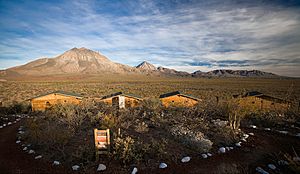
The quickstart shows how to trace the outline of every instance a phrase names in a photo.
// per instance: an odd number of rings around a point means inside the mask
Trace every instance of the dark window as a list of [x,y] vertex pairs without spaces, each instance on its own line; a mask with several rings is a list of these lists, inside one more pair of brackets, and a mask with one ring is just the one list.
[[172,102],[174,103],[174,99]]
[[271,105],[274,105],[274,103],[271,103]]
[[65,103],[68,101],[64,100]]
[[255,101],[253,101],[252,104],[255,104]]
[[46,106],[50,106],[50,102],[48,100],[46,103]]

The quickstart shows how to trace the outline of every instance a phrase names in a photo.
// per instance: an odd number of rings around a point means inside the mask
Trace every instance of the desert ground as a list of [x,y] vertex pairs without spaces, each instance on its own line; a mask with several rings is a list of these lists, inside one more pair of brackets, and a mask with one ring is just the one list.
[[[5,81],[0,83],[0,98],[2,103],[0,125],[4,125],[0,130],[1,139],[0,170],[5,173],[97,173],[98,164],[104,164],[107,168],[101,173],[132,173],[135,167],[139,173],[262,173],[260,169],[270,173],[299,173],[299,165],[300,143],[299,139],[300,125],[299,109],[300,87],[300,80],[291,78],[274,79],[264,78],[196,78],[137,76],[99,75],[86,77],[82,76],[66,76],[16,79],[12,81]],[[290,110],[285,111],[250,113],[238,112],[238,119],[230,117],[234,108],[228,107],[228,103],[232,99],[232,95],[243,93],[249,91],[258,91],[268,95],[284,99],[292,103]],[[68,91],[83,95],[86,99],[78,106],[56,106],[44,112],[31,112],[28,99],[46,93],[57,90]],[[101,103],[95,103],[92,98],[99,98],[105,95],[119,91],[139,96],[144,99],[140,107],[119,110]],[[203,100],[197,106],[190,108],[162,107],[158,98],[160,94],[177,90]],[[109,154],[100,156],[100,160],[95,162],[93,128],[105,129],[109,128],[112,132],[112,145]],[[240,123],[234,129],[231,124],[232,121]],[[76,172],[71,167],[75,165],[80,166]],[[158,167],[163,163],[168,166],[163,169]],[[54,165],[52,161],[59,161],[60,165]],[[187,162],[182,162],[184,157],[188,157]],[[38,155],[42,155],[42,159],[35,159]],[[220,103],[216,103],[216,97],[219,97]],[[271,169],[273,164],[277,169]],[[117,134],[119,128],[121,133]]]

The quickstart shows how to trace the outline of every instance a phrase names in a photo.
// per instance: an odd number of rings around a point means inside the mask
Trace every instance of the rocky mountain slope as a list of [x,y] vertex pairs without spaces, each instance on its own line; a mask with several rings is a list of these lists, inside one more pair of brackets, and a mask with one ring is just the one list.
[[261,77],[270,78],[279,77],[278,75],[271,73],[261,71],[257,70],[228,70],[222,69],[220,70],[215,70],[207,72],[197,71],[193,73],[192,74],[193,77]]
[[84,48],[73,48],[54,58],[42,58],[28,63],[24,65],[11,68],[7,69],[7,73],[13,73],[23,75],[43,75],[66,74],[75,74],[80,73],[86,74],[109,73],[128,73],[137,71],[136,68],[121,64],[110,61],[108,58],[102,55],[97,52]]
[[280,77],[274,74],[256,70],[215,70],[207,72],[196,71],[196,72],[190,74],[190,73],[167,68],[163,67],[156,67],[150,63],[146,61],[143,62],[137,66],[133,67],[114,62],[113,62],[103,55],[99,53],[86,48],[73,48],[56,57],[52,58],[42,58],[28,63],[24,65],[14,67],[4,70],[0,70],[0,77],[13,77],[26,75],[29,76],[37,76],[67,74],[135,74],[139,74],[165,76],[197,77],[264,77],[271,78]]

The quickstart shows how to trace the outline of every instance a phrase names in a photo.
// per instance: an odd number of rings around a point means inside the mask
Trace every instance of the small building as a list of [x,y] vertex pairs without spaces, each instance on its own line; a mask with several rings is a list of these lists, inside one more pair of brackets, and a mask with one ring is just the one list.
[[68,92],[60,91],[56,91],[54,92],[53,92],[45,94],[29,99],[31,103],[32,111],[44,111],[54,105],[59,104],[78,104],[82,101],[83,97],[80,95]]
[[238,103],[240,107],[243,107],[248,109],[253,112],[262,111],[281,110],[286,110],[290,107],[291,103],[285,100],[267,95],[264,94],[256,91],[250,91],[252,92],[248,92],[243,95],[234,96],[234,98],[238,98]]
[[142,100],[142,99],[136,96],[129,94],[125,94],[121,92],[116,92],[118,93],[115,93],[102,97],[100,101],[101,101],[110,105],[115,106],[119,108],[123,108],[134,107],[138,106]]
[[160,97],[159,97],[161,101],[163,106],[167,107],[172,106],[187,107],[191,107],[196,105],[201,99],[180,93],[179,91],[174,91],[176,92],[172,92],[160,95]]

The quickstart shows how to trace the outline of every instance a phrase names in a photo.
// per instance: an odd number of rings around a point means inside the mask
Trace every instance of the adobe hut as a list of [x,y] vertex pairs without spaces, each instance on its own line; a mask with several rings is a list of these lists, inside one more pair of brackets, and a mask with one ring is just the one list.
[[176,92],[172,92],[160,95],[160,97],[159,97],[161,101],[163,106],[167,107],[172,106],[189,107],[195,106],[201,99],[196,98],[188,95],[183,94],[178,91],[174,91]]
[[139,105],[139,104],[142,100],[142,99],[136,96],[134,96],[130,94],[125,94],[121,92],[116,92],[118,93],[115,93],[102,97],[100,101],[101,101],[110,105],[115,106],[119,108],[135,107]]
[[290,106],[291,103],[282,99],[274,97],[255,91],[250,91],[252,92],[247,92],[247,93],[241,96],[238,97],[240,97],[238,100],[239,106],[242,107],[249,109],[249,110],[254,112],[259,111],[282,110],[287,110]]
[[43,111],[52,106],[58,104],[78,104],[82,101],[83,97],[80,95],[72,93],[61,91],[57,91],[53,92],[45,94],[29,99],[31,103],[32,109],[32,111]]

